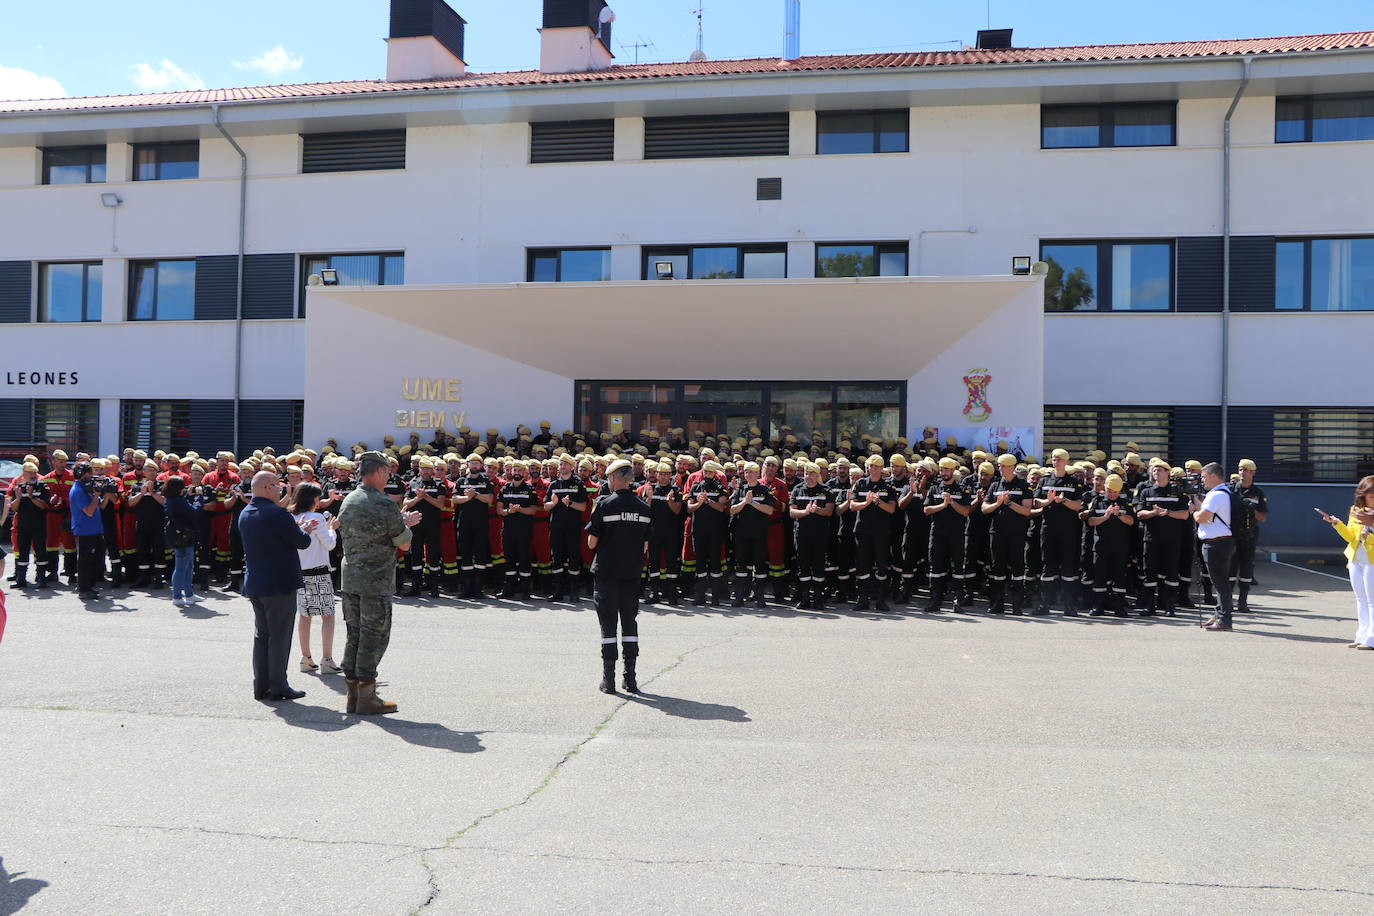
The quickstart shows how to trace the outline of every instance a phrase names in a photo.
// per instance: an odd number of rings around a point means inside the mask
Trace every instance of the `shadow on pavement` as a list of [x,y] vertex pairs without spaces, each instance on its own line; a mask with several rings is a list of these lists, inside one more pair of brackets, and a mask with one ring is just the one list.
[[10,873],[5,869],[3,857],[0,857],[0,916],[10,916],[22,909],[34,895],[49,886],[49,882],[31,878],[22,878],[25,872]]
[[439,723],[419,722],[398,718],[394,715],[376,716],[360,716],[347,714],[339,710],[287,701],[273,703],[273,713],[290,726],[324,732],[340,731],[362,724],[372,725],[399,738],[409,744],[460,753],[477,753],[485,750],[479,737],[484,731],[455,731]]
[[651,708],[655,708],[668,715],[689,719],[708,721],[747,722],[752,721],[744,710],[728,705],[704,703],[682,698],[646,693],[638,694],[621,694],[628,700]]

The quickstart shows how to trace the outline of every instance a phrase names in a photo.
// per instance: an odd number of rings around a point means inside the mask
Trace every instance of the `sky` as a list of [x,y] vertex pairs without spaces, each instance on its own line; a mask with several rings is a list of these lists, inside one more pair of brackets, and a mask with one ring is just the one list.
[[[105,0],[0,0],[0,99],[41,98],[384,77],[389,0],[138,0],[128,3]],[[1012,27],[1016,46],[1047,46],[1256,37],[1374,29],[1374,0],[1152,0],[1148,4],[1093,0],[802,0],[802,54],[955,49],[973,42],[977,29]],[[685,60],[696,45],[697,8],[703,6],[704,49],[711,59],[779,56],[782,46],[784,0],[612,0],[616,63]],[[541,0],[449,0],[465,20],[468,70],[483,72],[537,68]]]

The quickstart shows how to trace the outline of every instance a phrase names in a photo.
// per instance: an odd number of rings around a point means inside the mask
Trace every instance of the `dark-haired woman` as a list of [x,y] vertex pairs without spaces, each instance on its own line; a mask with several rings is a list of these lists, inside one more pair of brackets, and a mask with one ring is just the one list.
[[1347,520],[1343,522],[1337,517],[1321,512],[1322,518],[1334,527],[1336,531],[1347,543],[1345,552],[1352,586],[1356,599],[1358,624],[1355,639],[1348,647],[1374,651],[1374,474],[1362,479],[1357,486]]
[[[333,662],[332,651],[335,623],[334,595],[329,569],[329,553],[336,544],[338,520],[315,511],[323,490],[317,484],[301,482],[295,487],[291,510],[298,523],[318,522],[311,534],[311,546],[299,551],[304,586],[297,592],[298,636],[301,652],[300,670],[304,673],[338,674],[342,669]],[[318,666],[313,660],[310,650],[311,621],[313,617],[321,617],[322,660]]]

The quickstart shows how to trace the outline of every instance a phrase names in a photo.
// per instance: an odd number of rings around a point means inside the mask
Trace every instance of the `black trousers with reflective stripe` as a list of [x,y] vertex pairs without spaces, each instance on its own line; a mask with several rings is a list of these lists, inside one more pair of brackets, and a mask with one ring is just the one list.
[[824,583],[826,552],[828,537],[825,532],[812,535],[798,533],[795,539],[795,570],[799,580]]
[[1059,578],[1067,580],[1076,580],[1079,575],[1079,563],[1081,547],[1080,532],[1075,526],[1065,525],[1054,528],[1046,524],[1042,529],[1041,558],[1042,578]]
[[581,571],[581,556],[580,529],[571,527],[565,528],[551,526],[550,535],[551,571],[556,572],[565,570],[575,575]]
[[614,660],[617,656],[617,625],[619,629],[620,640],[624,645],[624,655],[627,660],[638,656],[638,641],[637,618],[640,583],[638,578],[629,579],[595,576],[594,581],[594,599],[601,635],[601,655],[603,659]]

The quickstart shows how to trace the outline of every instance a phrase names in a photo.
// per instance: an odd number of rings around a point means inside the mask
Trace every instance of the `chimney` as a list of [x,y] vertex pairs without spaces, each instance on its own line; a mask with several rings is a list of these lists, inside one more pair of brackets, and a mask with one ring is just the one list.
[[420,80],[461,76],[465,74],[464,49],[464,20],[442,0],[390,0],[390,30],[387,42],[387,81]]
[[1012,49],[1012,29],[989,29],[977,31],[976,49],[984,50],[1001,49]]
[[605,0],[543,0],[543,16],[541,32],[540,71],[547,73],[585,72],[610,68],[614,56],[611,50],[611,24],[616,18]]
[[785,38],[783,60],[797,60],[800,56],[800,33],[801,13],[800,0],[784,0],[785,12]]

